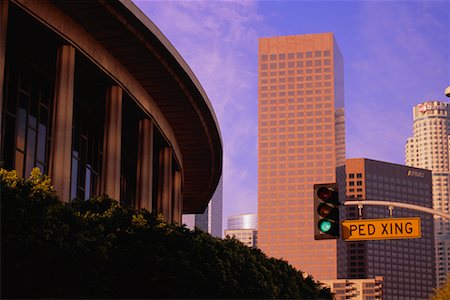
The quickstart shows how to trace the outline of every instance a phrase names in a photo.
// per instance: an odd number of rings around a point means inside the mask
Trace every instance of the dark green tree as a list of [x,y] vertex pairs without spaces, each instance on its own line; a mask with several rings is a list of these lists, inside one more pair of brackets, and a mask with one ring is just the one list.
[[247,247],[235,239],[218,239],[198,230],[192,231],[185,228],[164,222],[163,218],[147,211],[118,206],[117,202],[105,196],[92,198],[87,201],[76,200],[69,203],[62,203],[57,199],[49,179],[35,169],[28,181],[21,180],[15,172],[0,170],[1,206],[1,297],[6,298],[167,298],[274,299],[331,299],[330,290],[323,288],[310,277],[305,277],[285,261],[267,257],[262,251]]

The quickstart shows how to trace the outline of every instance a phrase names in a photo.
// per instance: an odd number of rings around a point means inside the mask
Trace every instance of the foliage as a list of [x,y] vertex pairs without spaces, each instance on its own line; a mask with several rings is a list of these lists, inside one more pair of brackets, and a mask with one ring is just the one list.
[[218,239],[198,230],[194,231],[164,222],[162,217],[143,210],[121,207],[114,201],[105,196],[92,198],[87,201],[78,200],[68,203],[60,203],[48,178],[35,169],[27,182],[18,177],[15,171],[0,170],[2,255],[2,298],[9,298],[298,298],[332,298],[329,289],[322,289],[311,277],[303,278],[302,274],[284,261],[267,257],[261,251],[247,247],[235,239]]
[[450,299],[450,280],[448,279],[447,279],[444,285],[434,291],[433,295],[431,299],[434,300],[446,300]]

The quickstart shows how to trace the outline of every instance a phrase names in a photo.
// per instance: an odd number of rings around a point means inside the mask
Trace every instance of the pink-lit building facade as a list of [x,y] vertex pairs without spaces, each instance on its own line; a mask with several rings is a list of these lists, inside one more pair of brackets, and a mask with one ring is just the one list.
[[345,142],[343,72],[343,59],[333,33],[323,33],[263,38],[259,38],[258,89],[259,106],[258,157],[258,218],[259,248],[268,255],[285,259],[295,267],[319,279],[334,279],[338,277],[337,254],[337,240],[315,241],[313,231],[313,183],[336,182],[336,167],[345,163]]

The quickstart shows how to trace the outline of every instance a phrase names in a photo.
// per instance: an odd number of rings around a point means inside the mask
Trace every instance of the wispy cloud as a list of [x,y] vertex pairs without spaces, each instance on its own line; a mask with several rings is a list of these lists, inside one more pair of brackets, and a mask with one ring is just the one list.
[[[295,34],[296,29],[326,30],[337,31],[345,42],[341,46],[345,60],[346,78],[345,86],[346,96],[347,157],[365,157],[403,164],[405,139],[412,134],[412,107],[418,103],[431,99],[443,100],[443,90],[450,82],[449,69],[449,1],[344,1],[333,4],[342,13],[352,12],[344,18],[328,14],[329,20],[317,18],[331,2],[317,1],[300,1],[274,2],[273,9],[265,10],[266,16],[260,16],[261,7],[268,2],[244,1],[135,1],[138,5],[162,31],[174,45],[193,70],[211,100],[220,124],[224,145],[224,216],[257,211],[257,57],[258,37],[274,35]],[[325,24],[333,24],[331,28],[318,24],[319,19]],[[311,17],[300,14],[305,11],[311,12]],[[292,11],[287,11],[282,8],[287,7]],[[285,29],[281,24],[289,25]]]
[[212,103],[220,124],[224,146],[224,167],[223,171],[224,183],[224,218],[237,213],[257,212],[257,68],[257,40],[262,18],[258,15],[256,2],[250,1],[232,2],[220,1],[134,1],[144,11],[174,45],[193,70],[206,92]]
[[[412,132],[412,107],[418,103],[432,99],[445,101],[443,94],[443,89],[449,81],[449,39],[449,2],[365,2],[361,6],[356,34],[359,45],[357,54],[348,60],[348,74],[351,84],[346,86],[347,94],[348,154],[352,157],[361,156],[400,163],[404,163],[404,146],[406,139]],[[438,16],[435,14],[442,10]]]

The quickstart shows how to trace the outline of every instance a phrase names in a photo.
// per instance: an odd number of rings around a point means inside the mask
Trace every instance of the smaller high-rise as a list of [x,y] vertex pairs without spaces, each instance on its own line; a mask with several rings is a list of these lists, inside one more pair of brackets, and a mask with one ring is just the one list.
[[379,276],[369,279],[345,279],[325,280],[321,281],[324,285],[330,288],[332,293],[334,293],[334,299],[337,300],[383,300],[383,277]]
[[234,237],[246,245],[253,248],[257,248],[258,244],[257,218],[257,214],[242,214],[229,217],[227,221],[227,230],[225,230],[225,236]]
[[[416,167],[428,169],[432,171],[433,200],[433,208],[436,210],[449,213],[449,205],[450,163],[449,144],[450,134],[450,107],[448,103],[437,101],[428,101],[417,105],[413,109],[413,116],[414,120],[413,131],[413,136],[408,138],[405,149],[406,165]],[[447,220],[435,215],[434,222],[436,271],[437,285],[440,286],[446,281],[450,274],[450,222]]]
[[[392,212],[392,217],[399,218],[421,217],[421,238],[411,239],[371,240],[340,243],[341,256],[340,273],[350,280],[383,277],[383,299],[429,299],[435,285],[433,218],[431,214],[405,208],[395,207]],[[347,159],[345,167],[338,168],[338,173],[345,175],[346,189],[346,197],[349,201],[358,199],[388,201],[411,204],[431,208],[432,204],[431,174],[429,170],[362,158]],[[346,206],[346,220],[360,219],[382,219],[391,217],[387,206],[372,206],[364,205],[360,214],[357,204]]]

